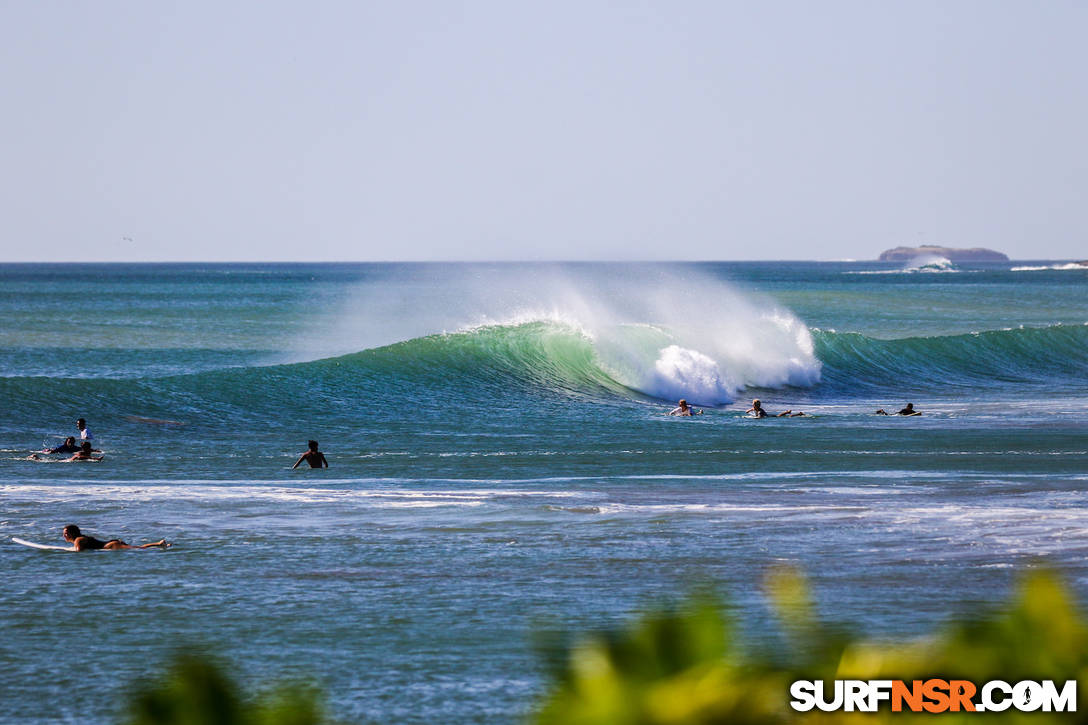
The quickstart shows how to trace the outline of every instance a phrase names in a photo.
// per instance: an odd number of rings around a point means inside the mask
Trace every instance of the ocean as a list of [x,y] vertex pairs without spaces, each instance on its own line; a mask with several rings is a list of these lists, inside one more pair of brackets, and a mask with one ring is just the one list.
[[[908,639],[1006,598],[1018,572],[1043,563],[1057,569],[1083,600],[1088,588],[1088,269],[1052,262],[956,264],[935,260],[912,265],[853,262],[634,264],[0,264],[0,672],[0,722],[107,724],[121,719],[127,693],[186,647],[214,652],[249,689],[302,678],[321,685],[333,715],[350,722],[519,722],[549,685],[535,642],[619,625],[643,609],[710,587],[735,608],[746,638],[757,645],[776,636],[760,581],[782,563],[802,569],[823,615],[878,638]],[[75,555],[20,547],[10,537],[61,545],[60,529],[71,522],[94,534],[139,543],[166,537],[172,549]],[[26,457],[72,434],[85,417],[105,460],[92,464]],[[327,470],[290,469],[313,438],[331,463]],[[771,412],[805,411],[805,417],[753,419],[744,414],[755,397]],[[681,396],[706,412],[691,419],[665,416]],[[919,417],[877,416],[911,402]]]

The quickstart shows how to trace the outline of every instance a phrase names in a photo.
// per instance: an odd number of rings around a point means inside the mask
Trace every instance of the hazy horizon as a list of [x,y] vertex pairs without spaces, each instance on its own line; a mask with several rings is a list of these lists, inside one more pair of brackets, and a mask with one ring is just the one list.
[[860,2],[750,4],[701,2],[635,7],[562,2],[537,7],[496,2],[369,4],[334,2],[303,8],[287,2],[148,4],[125,0],[108,4],[4,4],[0,9],[0,88],[3,92],[0,262],[802,261],[871,260],[895,246],[987,247],[1019,260],[1088,259],[1088,150],[1082,134],[1088,112],[1088,50],[1082,41],[1088,5],[926,1],[897,7]]
[[[266,259],[258,260],[228,259],[82,260],[0,260],[1,265],[80,265],[143,264],[182,265],[217,264],[231,265],[292,264],[308,265],[365,264],[385,265],[400,264],[426,265],[431,264],[446,264],[485,265],[489,264],[518,265],[621,264],[711,264],[730,263],[749,264],[772,263],[817,263],[824,264],[847,263],[874,263],[904,265],[900,261],[881,262],[874,257],[870,258],[814,259],[789,258],[761,259],[643,259],[639,258],[621,259],[502,259],[498,258],[462,259],[328,259],[321,260],[307,259]],[[1008,262],[1075,262],[1088,261],[1073,257],[1061,258],[1039,257],[1010,257]],[[1002,262],[982,261],[983,264],[999,264]],[[974,262],[959,262],[970,266]]]

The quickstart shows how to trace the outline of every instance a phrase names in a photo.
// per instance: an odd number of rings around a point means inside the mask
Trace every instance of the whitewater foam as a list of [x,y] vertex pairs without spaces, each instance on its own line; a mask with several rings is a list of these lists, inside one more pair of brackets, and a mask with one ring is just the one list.
[[309,341],[297,360],[358,351],[435,335],[472,335],[499,330],[524,333],[536,338],[525,342],[535,363],[542,353],[551,368],[570,368],[569,361],[546,357],[572,353],[561,345],[563,336],[580,338],[591,345],[592,360],[604,378],[653,398],[673,400],[683,397],[705,406],[732,402],[744,387],[810,386],[820,380],[820,366],[808,328],[789,310],[762,296],[739,290],[722,281],[689,269],[633,266],[610,267],[606,269],[537,266],[504,266],[467,270],[446,269],[440,283],[424,278],[398,281],[396,287],[367,284],[343,308],[334,333],[323,337],[340,341],[336,350]]
[[950,259],[936,255],[921,255],[910,260],[901,269],[883,270],[861,270],[844,272],[844,274],[871,275],[906,274],[931,273],[956,273],[963,272]]
[[1075,270],[1088,271],[1088,264],[1080,262],[1050,265],[1038,266],[1021,266],[1013,267],[1009,270],[1015,272],[1024,271],[1071,271]]

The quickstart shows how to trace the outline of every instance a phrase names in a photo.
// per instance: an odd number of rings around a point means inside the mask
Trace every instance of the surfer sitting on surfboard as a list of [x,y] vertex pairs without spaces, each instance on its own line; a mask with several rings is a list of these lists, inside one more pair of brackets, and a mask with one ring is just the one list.
[[103,541],[92,536],[84,535],[76,524],[65,525],[62,532],[64,539],[72,544],[75,551],[107,550],[165,548],[171,545],[164,539],[156,542],[135,546],[130,545],[119,539],[111,539],[107,541]]

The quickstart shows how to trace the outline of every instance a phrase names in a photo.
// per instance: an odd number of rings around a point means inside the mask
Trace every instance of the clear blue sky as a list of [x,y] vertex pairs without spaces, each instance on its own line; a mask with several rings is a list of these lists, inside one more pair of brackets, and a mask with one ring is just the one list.
[[866,259],[902,242],[994,247],[1016,258],[1088,258],[1088,3],[1057,0],[1042,2],[545,2],[39,2],[0,0],[0,261],[563,259]]

